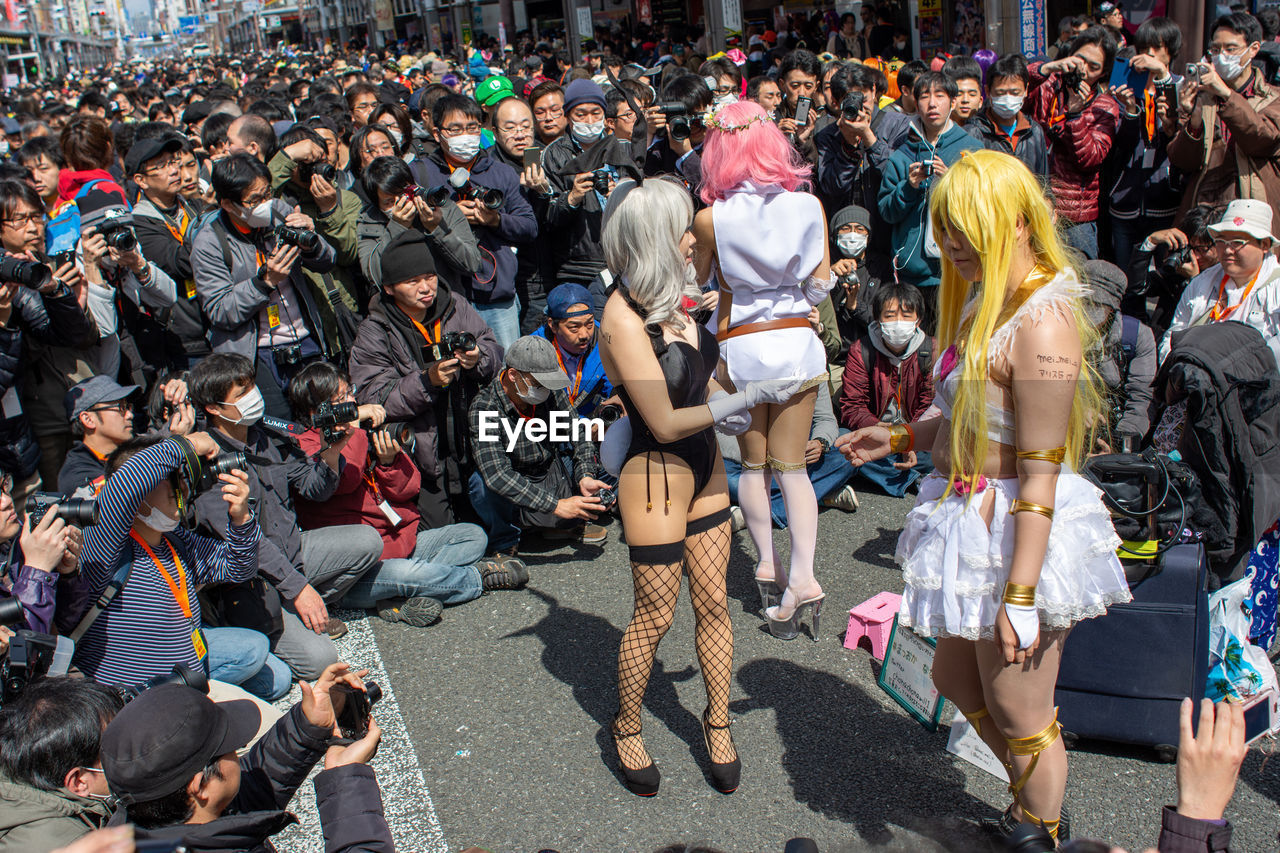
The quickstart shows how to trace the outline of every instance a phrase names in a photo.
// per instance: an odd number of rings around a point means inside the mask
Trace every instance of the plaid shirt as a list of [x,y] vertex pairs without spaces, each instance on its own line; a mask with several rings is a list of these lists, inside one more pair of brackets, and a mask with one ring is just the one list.
[[[541,482],[552,464],[560,464],[559,457],[566,444],[571,448],[574,468],[571,484],[577,484],[585,477],[598,478],[600,471],[595,444],[588,440],[564,442],[531,441],[522,428],[511,451],[507,451],[509,439],[501,423],[514,424],[522,421],[522,416],[501,386],[501,373],[475,396],[469,414],[472,455],[476,466],[487,488],[522,508],[542,512],[554,511],[560,497]],[[557,411],[570,414],[570,423],[577,415],[564,391],[553,391],[547,401],[534,407],[534,413],[526,419],[546,421],[551,413]],[[486,412],[497,412],[496,440],[481,441],[480,414]]]

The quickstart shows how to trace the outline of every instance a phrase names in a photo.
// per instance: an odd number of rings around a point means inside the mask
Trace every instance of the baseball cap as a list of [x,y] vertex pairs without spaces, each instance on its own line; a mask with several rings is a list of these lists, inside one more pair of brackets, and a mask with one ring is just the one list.
[[121,710],[103,732],[100,749],[102,766],[112,793],[124,804],[153,801],[185,788],[194,774],[202,770],[213,758],[233,752],[247,744],[257,732],[261,714],[253,701],[241,700],[216,703],[196,689],[181,684],[165,684],[144,691]]
[[477,101],[483,106],[490,106],[505,98],[514,96],[513,83],[505,76],[493,76],[485,80],[477,86],[475,96]]
[[550,341],[540,336],[528,335],[516,340],[506,351],[505,364],[509,368],[530,374],[544,387],[552,391],[565,389],[569,384],[569,378],[561,368],[554,348]]
[[102,403],[117,402],[128,398],[140,391],[140,385],[121,386],[107,375],[95,375],[73,385],[64,396],[64,405],[69,420],[74,420],[82,413]]
[[[593,314],[593,301],[588,290],[580,284],[571,282],[558,285],[548,294],[546,304],[546,313],[551,319],[562,320],[572,316],[582,316]],[[586,310],[571,311],[572,306],[582,304],[587,306]]]
[[184,146],[182,140],[176,136],[167,134],[163,136],[142,139],[134,143],[129,149],[124,161],[125,173],[128,177],[139,173],[147,162],[167,152],[176,153]]

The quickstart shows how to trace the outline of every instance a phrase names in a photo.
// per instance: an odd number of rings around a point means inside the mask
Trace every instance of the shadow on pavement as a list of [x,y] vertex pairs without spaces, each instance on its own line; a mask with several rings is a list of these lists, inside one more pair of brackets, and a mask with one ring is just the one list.
[[879,527],[875,537],[866,540],[851,553],[854,558],[870,565],[894,570],[898,568],[894,558],[895,551],[901,528],[890,529]]

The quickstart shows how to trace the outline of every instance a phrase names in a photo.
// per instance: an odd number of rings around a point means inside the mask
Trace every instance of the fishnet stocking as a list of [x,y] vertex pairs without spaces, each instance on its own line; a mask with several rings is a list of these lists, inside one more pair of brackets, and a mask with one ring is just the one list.
[[658,645],[671,625],[680,587],[681,563],[659,564],[633,563],[632,567],[635,599],[633,616],[622,638],[618,659],[619,712],[614,725],[615,737],[619,733],[626,736],[616,738],[620,760],[624,767],[639,771],[652,763],[639,734],[641,730],[641,710]]
[[[726,575],[731,543],[731,525],[727,521],[705,531],[688,536],[684,542],[691,598],[695,616],[695,645],[708,699],[708,720],[711,726],[728,726],[728,708],[732,674],[733,648],[733,631],[727,603]],[[714,763],[730,763],[737,755],[728,728],[710,728],[709,735],[711,758]]]

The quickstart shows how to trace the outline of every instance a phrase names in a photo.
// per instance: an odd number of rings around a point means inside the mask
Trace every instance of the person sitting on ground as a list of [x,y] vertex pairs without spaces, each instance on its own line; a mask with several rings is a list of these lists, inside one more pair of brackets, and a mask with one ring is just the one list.
[[[1130,288],[1121,304],[1122,312],[1139,318],[1150,325],[1157,340],[1161,338],[1168,327],[1181,296],[1188,283],[1202,272],[1218,264],[1218,252],[1209,228],[1220,219],[1221,209],[1208,205],[1199,205],[1190,209],[1174,228],[1160,230],[1150,234],[1134,249],[1128,271]],[[1148,298],[1154,298],[1155,306],[1148,311]]]
[[591,294],[580,284],[569,282],[555,287],[547,296],[547,322],[533,334],[551,341],[561,368],[572,379],[564,391],[578,416],[589,417],[602,406],[619,402],[601,362],[597,342],[599,325],[596,319]]
[[70,843],[95,828],[105,825],[112,812],[107,802],[110,794],[99,759],[101,733],[124,705],[117,691],[90,680],[65,676],[42,678],[29,683],[20,696],[0,711],[0,849],[33,853],[45,853]]
[[383,732],[371,716],[364,736],[345,746],[333,745],[337,730],[335,686],[364,690],[360,675],[341,663],[327,667],[314,686],[302,685],[302,698],[239,759],[236,752],[249,744],[260,725],[260,712],[255,704],[242,700],[216,703],[189,686],[169,684],[150,689],[126,705],[102,733],[101,757],[107,783],[121,805],[110,824],[134,823],[136,840],[182,845],[192,850],[237,849],[270,850],[270,837],[297,822],[285,809],[316,763],[324,762],[324,768],[315,778],[316,805],[327,852],[358,850],[368,853],[390,853],[395,849],[384,814],[376,775],[369,764],[376,752]]
[[[403,424],[385,424],[365,430],[357,428],[363,417],[382,407],[367,404],[356,411],[356,421],[330,428],[350,434],[341,452],[345,462],[332,498],[319,502],[297,499],[298,521],[304,530],[340,525],[361,524],[376,529],[384,542],[380,564],[360,578],[347,592],[341,602],[345,608],[375,608],[382,619],[418,627],[434,624],[440,617],[442,606],[462,603],[479,597],[484,590],[513,589],[527,581],[527,571],[519,560],[500,561],[483,559],[488,543],[483,529],[473,524],[456,524],[422,530],[416,504],[422,476],[401,444],[402,431],[412,434]],[[325,431],[315,426],[315,414],[325,406],[356,405],[349,375],[333,365],[320,363],[306,367],[291,383],[289,394],[294,416],[309,429],[297,439],[305,453],[319,453],[326,443]]]
[[[853,466],[832,446],[840,433],[827,384],[820,383],[818,390],[810,436],[805,451],[806,469],[820,506],[839,509],[848,512],[855,512],[859,505],[856,493],[849,481],[855,473]],[[738,505],[738,482],[742,472],[740,447],[736,438],[717,432],[716,436],[724,462],[732,505],[731,516],[735,530],[745,527],[745,520]],[[787,528],[787,517],[781,488],[775,479],[770,489],[770,506],[773,525],[783,529]]]
[[[915,422],[929,409],[934,397],[931,357],[931,340],[919,326],[924,304],[920,289],[905,283],[889,283],[878,286],[871,301],[871,313],[877,318],[865,334],[850,346],[844,373],[840,407],[841,425],[850,431],[872,426]],[[863,476],[895,497],[902,497],[911,486],[932,469],[929,452],[912,450],[901,454],[897,460],[888,457],[863,464],[859,470]]]
[[[586,431],[573,424],[573,406],[564,392],[570,381],[559,365],[554,346],[543,337],[527,336],[518,339],[506,353],[505,369],[474,398],[469,411],[470,437],[477,468],[470,480],[472,505],[485,523],[493,552],[515,554],[524,531],[543,530],[549,539],[575,538],[589,545],[605,541],[608,530],[591,522],[607,507],[596,494],[609,486],[599,478],[602,472],[595,448]],[[571,459],[565,459],[561,449],[565,442],[557,436],[557,429],[569,429]]]
[[1092,260],[1083,264],[1082,271],[1089,289],[1086,304],[1086,314],[1099,333],[1101,350],[1097,355],[1096,368],[1106,387],[1110,405],[1108,425],[1109,437],[1105,450],[1120,450],[1122,436],[1139,441],[1150,428],[1150,409],[1154,393],[1152,388],[1157,366],[1155,339],[1151,329],[1136,318],[1123,314],[1119,308],[1129,282],[1120,268],[1106,261]]

